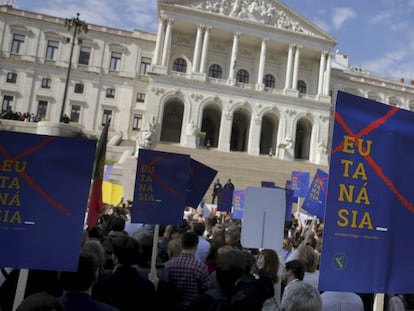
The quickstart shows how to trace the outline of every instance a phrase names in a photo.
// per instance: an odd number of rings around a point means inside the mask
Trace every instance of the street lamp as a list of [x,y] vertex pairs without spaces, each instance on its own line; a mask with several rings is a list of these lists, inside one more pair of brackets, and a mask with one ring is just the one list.
[[74,26],[74,30],[72,38],[71,48],[66,78],[63,99],[62,106],[60,116],[60,122],[61,122],[65,121],[63,119],[65,108],[67,94],[70,77],[71,68],[72,64],[72,60],[73,52],[77,34],[82,32],[87,33],[88,29],[88,26],[85,21],[81,21],[79,18],[80,13],[77,13],[77,16],[70,19],[65,19],[65,25],[68,31],[70,31]]

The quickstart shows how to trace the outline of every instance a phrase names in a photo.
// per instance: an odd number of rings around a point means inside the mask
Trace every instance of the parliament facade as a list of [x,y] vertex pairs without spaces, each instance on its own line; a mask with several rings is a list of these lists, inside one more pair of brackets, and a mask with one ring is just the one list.
[[329,34],[279,1],[275,0],[248,0],[176,1],[158,0],[158,32],[153,33],[137,30],[132,31],[112,28],[108,25],[88,25],[88,32],[81,30],[75,34],[65,26],[65,19],[16,9],[9,5],[0,5],[0,87],[1,109],[34,115],[38,120],[59,123],[64,113],[69,117],[71,125],[86,133],[98,135],[107,120],[111,119],[110,136],[118,137],[120,141],[134,141],[141,131],[150,127],[154,129],[157,141],[193,148],[211,148],[225,152],[244,152],[250,155],[267,155],[286,160],[303,160],[318,164],[327,165],[331,117],[338,90],[344,91],[409,110],[414,110],[414,83],[378,77],[359,68],[350,67],[347,55],[334,51],[338,41]]

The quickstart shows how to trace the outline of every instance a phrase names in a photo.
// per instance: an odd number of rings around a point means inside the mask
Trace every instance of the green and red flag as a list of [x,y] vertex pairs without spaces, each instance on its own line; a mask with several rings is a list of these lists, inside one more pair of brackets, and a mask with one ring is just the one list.
[[106,149],[108,138],[108,132],[110,124],[110,118],[106,123],[103,129],[97,144],[97,146],[94,163],[92,179],[88,204],[87,223],[88,230],[90,230],[94,227],[96,223],[103,206],[102,193],[102,188],[104,173],[104,169],[106,154]]

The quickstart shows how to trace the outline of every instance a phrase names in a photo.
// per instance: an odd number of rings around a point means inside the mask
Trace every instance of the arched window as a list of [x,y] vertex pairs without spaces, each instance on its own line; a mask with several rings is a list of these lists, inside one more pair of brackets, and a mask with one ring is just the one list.
[[270,74],[266,74],[263,79],[263,82],[266,88],[275,88],[275,80],[274,76]]
[[212,78],[216,78],[221,79],[222,77],[222,67],[220,65],[214,64],[212,65],[211,65],[209,69],[209,73],[208,76]]
[[240,69],[237,73],[236,80],[237,82],[244,83],[249,83],[249,72],[244,69]]
[[182,72],[186,72],[187,70],[187,62],[182,58],[178,58],[174,61],[173,66],[173,71]]
[[299,80],[297,84],[297,90],[298,90],[300,94],[306,94],[306,84],[303,80]]

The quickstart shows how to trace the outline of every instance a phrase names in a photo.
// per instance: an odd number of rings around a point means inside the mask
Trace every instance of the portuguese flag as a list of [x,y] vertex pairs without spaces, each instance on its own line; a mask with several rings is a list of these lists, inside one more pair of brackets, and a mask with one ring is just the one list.
[[87,219],[87,227],[89,231],[95,226],[103,205],[102,194],[102,187],[103,181],[105,160],[106,154],[106,149],[108,138],[108,132],[110,124],[110,118],[105,125],[98,141],[93,169],[92,182],[89,197]]

